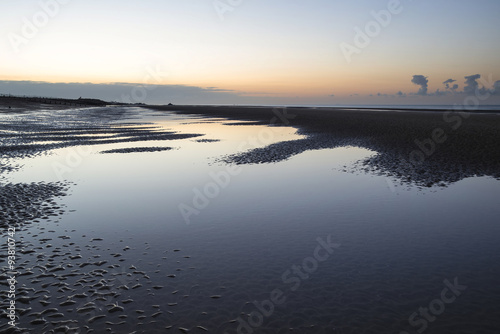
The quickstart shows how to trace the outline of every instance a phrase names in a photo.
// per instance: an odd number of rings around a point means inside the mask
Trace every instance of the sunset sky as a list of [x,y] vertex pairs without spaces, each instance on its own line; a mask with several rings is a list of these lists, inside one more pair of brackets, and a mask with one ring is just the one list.
[[[130,95],[135,102],[168,103],[332,104],[449,104],[464,101],[465,76],[482,75],[476,80],[479,88],[492,89],[495,82],[500,80],[500,0],[471,1],[467,0],[360,0],[356,1],[326,0],[175,0],[120,1],[74,0],[3,0],[0,4],[0,51],[0,93],[79,97],[83,95],[114,100]],[[417,74],[427,78],[427,89],[418,93],[422,86],[411,82]],[[500,104],[500,91],[480,103]],[[443,82],[449,79],[456,80],[448,84],[448,90]]]

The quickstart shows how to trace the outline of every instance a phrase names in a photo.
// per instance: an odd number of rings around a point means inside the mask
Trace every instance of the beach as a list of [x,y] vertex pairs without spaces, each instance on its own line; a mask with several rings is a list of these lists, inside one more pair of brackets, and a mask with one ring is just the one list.
[[0,2],[2,46],[0,94],[0,334],[54,333],[179,334],[500,334],[500,223],[500,85],[499,0],[469,1],[282,1],[96,1],[41,0]]
[[[441,183],[455,182],[466,177],[487,175],[500,178],[500,146],[499,142],[500,126],[499,112],[490,111],[484,112],[459,108],[455,110],[398,109],[392,110],[383,109],[301,108],[239,107],[179,106],[151,107],[156,110],[179,110],[184,113],[253,121],[272,126],[286,125],[298,127],[300,134],[306,134],[307,138],[291,142],[281,143],[255,151],[240,153],[229,158],[227,162],[244,163],[263,163],[283,160],[307,150],[348,146],[359,146],[378,152],[378,155],[365,162],[363,167],[388,175],[394,175],[406,182],[412,182],[425,186],[431,186]],[[278,153],[269,155],[270,149]]]
[[[2,317],[9,319],[7,295],[15,290],[15,328],[2,322],[0,333],[56,332],[75,333],[343,333],[462,333],[493,332],[498,326],[499,290],[497,200],[500,189],[500,112],[285,107],[101,105],[70,106],[35,102],[14,104],[10,101],[0,106],[0,152],[2,156],[0,196],[2,230],[7,240],[1,246],[0,262],[7,263],[9,251],[15,251],[14,267],[1,266]],[[8,229],[15,229],[14,244],[7,242]]]

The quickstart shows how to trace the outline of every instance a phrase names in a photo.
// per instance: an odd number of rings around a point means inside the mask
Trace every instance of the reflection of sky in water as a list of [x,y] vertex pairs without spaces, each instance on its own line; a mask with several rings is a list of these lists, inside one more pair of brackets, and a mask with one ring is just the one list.
[[[237,311],[253,298],[262,299],[275,287],[282,285],[281,274],[292,265],[311,255],[318,237],[332,236],[341,246],[332,260],[324,263],[280,310],[286,314],[292,306],[303,312],[310,309],[346,317],[352,314],[351,303],[382,304],[380,312],[387,315],[387,308],[398,312],[400,303],[407,304],[402,310],[402,325],[420,303],[403,294],[418,288],[424,300],[432,300],[443,279],[457,277],[470,286],[469,295],[456,310],[462,310],[469,303],[488,303],[489,294],[499,294],[499,287],[492,283],[498,274],[500,228],[498,223],[500,183],[489,178],[466,179],[443,189],[419,190],[393,186],[396,182],[380,176],[341,172],[342,168],[374,153],[360,148],[340,148],[306,152],[280,163],[240,166],[240,173],[229,178],[213,198],[207,198],[205,187],[214,182],[213,174],[227,173],[227,166],[213,160],[223,155],[235,153],[240,144],[270,128],[262,126],[225,126],[224,122],[199,124],[199,118],[175,116],[146,117],[145,121],[183,133],[204,133],[203,137],[169,141],[124,143],[92,146],[90,154],[81,158],[63,177],[77,183],[64,201],[75,212],[64,215],[60,228],[102,237],[112,244],[126,238],[130,244],[147,242],[153,250],[150,254],[128,253],[129,258],[154,263],[163,249],[180,248],[191,255],[198,270],[185,284],[200,284],[207,287],[226,286],[227,294],[242,292],[246,297],[223,301],[220,307]],[[54,150],[54,155],[28,159],[24,169],[11,175],[11,182],[58,180],[53,168],[54,162],[64,163],[77,148]],[[166,152],[119,154],[95,154],[103,149],[167,145],[176,149]],[[260,147],[279,141],[299,138],[291,127],[273,127],[273,137],[266,142],[254,141]],[[197,214],[190,216],[190,225],[186,224],[179,210],[180,203],[195,208],[193,201],[201,193],[203,198]],[[376,318],[378,311],[366,306],[366,311],[355,310],[369,321],[369,314]],[[196,139],[220,139],[220,142],[200,143]],[[342,298],[352,301],[335,306]],[[481,290],[484,285],[490,286],[488,294]],[[449,310],[449,317],[457,315]]]

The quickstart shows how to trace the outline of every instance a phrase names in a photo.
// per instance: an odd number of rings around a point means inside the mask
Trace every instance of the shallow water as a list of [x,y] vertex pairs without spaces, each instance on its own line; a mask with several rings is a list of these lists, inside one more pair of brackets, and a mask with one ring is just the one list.
[[[361,148],[349,147],[308,151],[280,163],[230,166],[220,161],[223,156],[281,141],[301,138],[293,128],[257,125],[230,125],[233,121],[144,111],[143,118],[125,119],[120,123],[143,122],[181,133],[203,133],[202,137],[174,140],[109,144],[57,149],[50,155],[23,160],[24,168],[8,175],[9,182],[57,181],[66,180],[74,182],[69,195],[60,201],[69,210],[60,218],[32,224],[17,234],[19,238],[38,247],[42,238],[53,238],[34,253],[20,256],[19,262],[27,261],[26,267],[35,267],[37,254],[50,254],[57,247],[82,256],[63,272],[77,269],[82,262],[108,261],[102,267],[90,264],[80,270],[106,269],[105,278],[119,294],[96,302],[99,306],[91,315],[107,315],[89,325],[98,332],[110,327],[116,332],[164,332],[170,325],[172,333],[182,327],[194,332],[230,333],[418,333],[496,333],[499,327],[500,287],[497,283],[500,275],[500,227],[498,223],[500,182],[491,178],[469,178],[444,188],[420,189],[386,177],[349,171],[355,162],[376,153]],[[130,147],[173,147],[170,151],[120,154],[99,154],[105,150]],[[77,319],[79,326],[87,325],[88,316],[75,311],[85,303],[64,308],[64,319]],[[458,289],[453,302],[441,303],[443,289],[456,280],[467,288]],[[410,317],[421,307],[430,308],[433,314]],[[108,313],[110,302],[124,306],[124,311]],[[28,274],[20,283],[40,289]],[[34,312],[45,309],[37,302],[30,302]],[[35,317],[21,316],[21,324],[28,324]],[[119,290],[120,285],[132,286],[142,284],[137,289]],[[78,278],[69,277],[66,282],[78,290],[73,284]],[[105,324],[122,320],[126,323],[119,325]],[[61,302],[52,300],[50,308]],[[448,289],[448,299],[454,296]]]

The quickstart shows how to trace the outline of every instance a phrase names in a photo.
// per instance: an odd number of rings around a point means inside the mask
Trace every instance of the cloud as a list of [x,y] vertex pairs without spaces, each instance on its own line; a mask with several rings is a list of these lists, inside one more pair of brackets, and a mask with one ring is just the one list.
[[458,90],[460,85],[456,84],[457,80],[451,78],[444,81],[443,84],[445,89],[439,88],[434,91],[429,91],[428,78],[422,75],[414,75],[411,82],[421,87],[417,92],[404,92],[400,90],[393,94],[373,93],[365,96],[368,98],[384,98],[399,99],[399,101],[393,103],[399,103],[403,104],[410,100],[406,99],[411,97],[411,101],[420,101],[423,103],[428,103],[432,101],[435,103],[448,103],[450,104],[463,103],[466,94],[480,94],[481,98],[486,97],[494,96],[494,98],[488,99],[488,104],[496,103],[500,103],[500,80],[491,84],[491,79],[488,81],[485,80],[489,88],[482,86],[483,80],[479,74],[466,76],[466,85],[464,90]]
[[410,81],[413,83],[417,85],[421,86],[417,94],[418,95],[427,95],[428,87],[428,82],[427,77],[426,77],[422,75],[414,75],[412,80]]
[[436,92],[431,94],[431,95],[436,96],[443,96],[451,93],[448,92],[446,91],[441,91],[438,89],[437,88]]
[[492,94],[495,95],[500,95],[500,81],[496,81],[493,85]]
[[458,84],[456,84],[450,85],[455,82],[457,81],[453,79],[449,79],[443,82],[447,90],[449,90],[456,91],[458,88]]
[[474,74],[476,75],[467,76],[465,77],[466,81],[465,82],[464,93],[471,95],[475,94],[478,89],[479,89],[479,85],[477,82],[478,78],[479,80],[481,76],[480,74]]
[[227,89],[223,89],[216,87],[205,87],[205,90],[215,92],[237,92],[234,90]]

